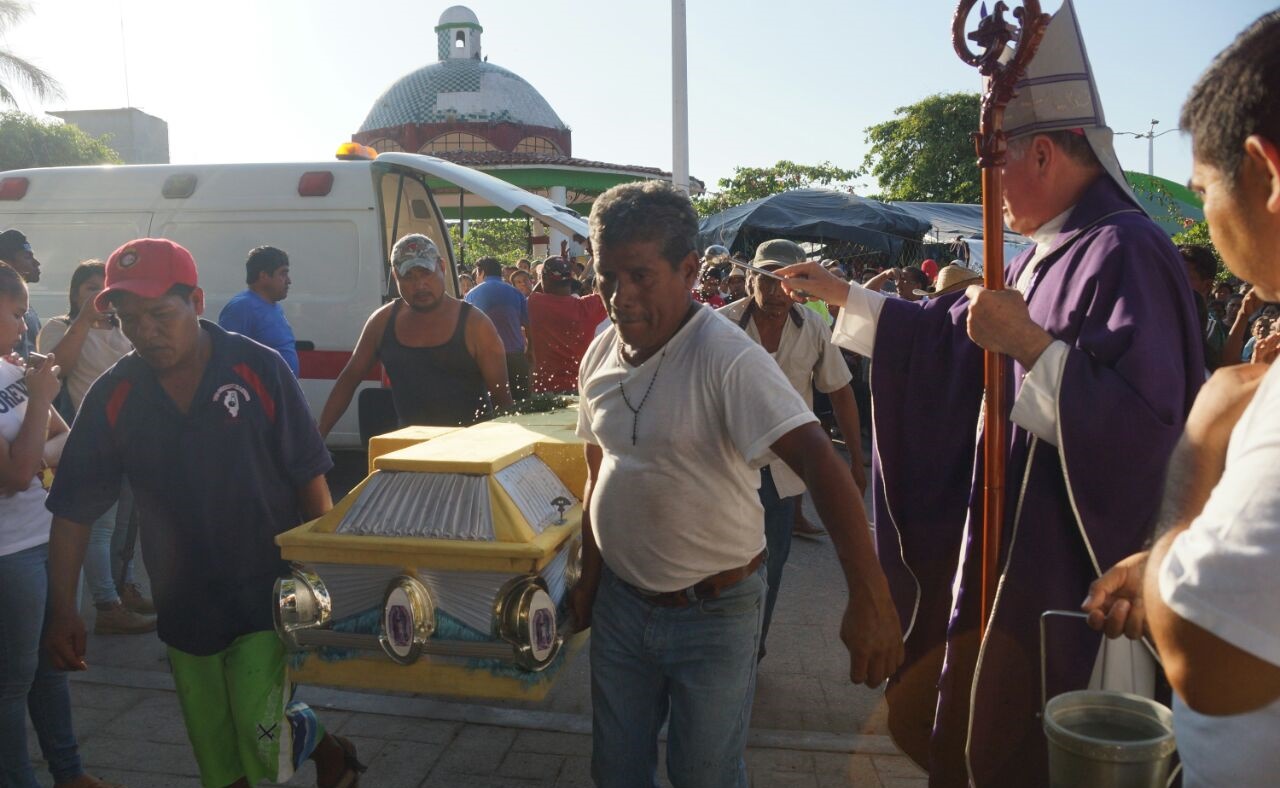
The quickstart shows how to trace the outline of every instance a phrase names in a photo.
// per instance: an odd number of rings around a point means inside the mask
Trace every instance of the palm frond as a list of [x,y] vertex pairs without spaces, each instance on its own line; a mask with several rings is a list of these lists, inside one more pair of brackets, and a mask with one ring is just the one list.
[[[11,105],[15,104],[7,84],[14,80],[25,86],[41,101],[63,98],[64,94],[62,88],[53,76],[41,68],[11,53],[0,50],[0,75],[5,87],[4,93],[0,95],[0,101]],[[1,4],[6,0],[0,0]]]
[[30,8],[26,3],[19,0],[0,0],[0,33],[8,29],[23,18],[30,12]]

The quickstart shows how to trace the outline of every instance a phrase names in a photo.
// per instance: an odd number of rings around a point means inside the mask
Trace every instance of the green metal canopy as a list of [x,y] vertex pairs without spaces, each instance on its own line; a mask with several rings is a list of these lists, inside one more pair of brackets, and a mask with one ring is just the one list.
[[1187,186],[1159,177],[1125,170],[1125,176],[1135,195],[1149,215],[1171,236],[1183,231],[1189,223],[1202,221],[1204,217],[1202,201]]

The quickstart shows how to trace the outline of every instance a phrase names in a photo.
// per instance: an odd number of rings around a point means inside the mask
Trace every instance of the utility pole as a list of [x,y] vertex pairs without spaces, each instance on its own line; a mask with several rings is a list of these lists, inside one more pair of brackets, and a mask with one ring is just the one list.
[[673,184],[687,194],[689,190],[688,100],[687,75],[686,0],[672,0],[672,90],[673,154],[672,177]]

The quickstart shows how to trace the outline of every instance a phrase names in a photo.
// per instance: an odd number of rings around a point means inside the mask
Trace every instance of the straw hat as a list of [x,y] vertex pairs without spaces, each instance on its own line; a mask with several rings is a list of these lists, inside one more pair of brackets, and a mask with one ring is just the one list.
[[982,278],[980,274],[960,265],[953,263],[939,269],[934,288],[927,290],[917,289],[913,291],[915,295],[935,297],[961,289],[975,282],[980,282]]

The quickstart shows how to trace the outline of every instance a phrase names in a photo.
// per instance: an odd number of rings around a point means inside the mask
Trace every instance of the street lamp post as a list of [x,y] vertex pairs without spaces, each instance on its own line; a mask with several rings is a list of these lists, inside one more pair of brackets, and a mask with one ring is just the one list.
[[1163,131],[1157,134],[1154,129],[1160,122],[1154,118],[1151,122],[1150,128],[1147,133],[1125,132],[1119,132],[1119,133],[1132,136],[1138,139],[1146,139],[1148,142],[1148,175],[1154,178],[1154,139],[1169,133],[1182,130],[1177,127]]

